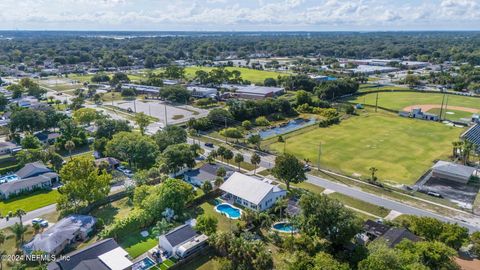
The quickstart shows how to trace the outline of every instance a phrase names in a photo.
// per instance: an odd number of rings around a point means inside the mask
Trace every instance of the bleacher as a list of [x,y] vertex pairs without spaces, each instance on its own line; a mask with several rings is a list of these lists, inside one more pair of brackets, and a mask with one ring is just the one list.
[[465,132],[461,135],[461,138],[465,140],[469,141],[478,146],[477,151],[480,152],[480,124],[476,124],[471,127]]

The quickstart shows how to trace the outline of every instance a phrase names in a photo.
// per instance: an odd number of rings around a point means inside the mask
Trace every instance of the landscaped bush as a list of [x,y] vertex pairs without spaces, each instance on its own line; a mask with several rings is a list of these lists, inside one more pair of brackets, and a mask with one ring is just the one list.
[[257,118],[256,117],[255,124],[255,125],[260,126],[269,126],[270,124],[270,123],[266,117],[265,116],[261,116]]
[[334,118],[330,118],[319,121],[319,127],[327,127],[331,125],[340,123],[340,118],[338,117],[332,117]]

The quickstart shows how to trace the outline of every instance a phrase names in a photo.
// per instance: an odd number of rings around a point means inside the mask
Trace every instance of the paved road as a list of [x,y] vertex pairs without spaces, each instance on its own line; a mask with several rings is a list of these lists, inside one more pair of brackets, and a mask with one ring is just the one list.
[[[45,207],[34,210],[29,212],[24,216],[23,215],[22,220],[26,223],[31,220],[40,216],[44,215],[49,214],[56,211],[56,204],[52,204]],[[14,218],[10,218],[7,222],[6,219],[4,219],[0,220],[0,229],[2,229],[13,225],[15,223],[20,221],[17,217],[12,217]]]
[[414,207],[388,199],[387,198],[379,197],[352,187],[337,183],[311,175],[307,175],[307,182],[340,193],[372,204],[380,206],[406,214],[421,216],[432,217],[447,222],[456,223],[469,229],[471,232],[480,231],[480,224],[478,222],[465,222],[437,214],[429,211]]

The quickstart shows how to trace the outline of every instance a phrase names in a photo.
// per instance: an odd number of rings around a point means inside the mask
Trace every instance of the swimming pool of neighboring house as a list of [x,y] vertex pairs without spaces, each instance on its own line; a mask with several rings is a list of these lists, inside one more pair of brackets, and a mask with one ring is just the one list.
[[273,223],[272,229],[276,231],[277,231],[284,233],[296,233],[297,231],[291,223],[285,222],[278,222],[274,224]]
[[132,265],[132,270],[145,270],[149,269],[155,265],[155,262],[151,259],[149,257],[145,257],[145,258],[138,262]]
[[18,180],[18,176],[14,174],[9,174],[11,175],[7,175],[0,177],[0,184],[3,183],[7,183],[13,181]]
[[231,205],[227,203],[222,203],[215,206],[215,210],[220,213],[226,215],[228,218],[233,219],[239,219],[241,216],[242,211],[238,208]]

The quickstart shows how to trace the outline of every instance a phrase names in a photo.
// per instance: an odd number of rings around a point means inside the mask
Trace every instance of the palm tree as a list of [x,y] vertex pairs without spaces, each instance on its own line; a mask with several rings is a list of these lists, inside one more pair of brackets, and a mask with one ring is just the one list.
[[14,234],[17,246],[16,247],[18,252],[20,246],[23,245],[24,239],[24,234],[27,230],[27,227],[26,227],[19,223],[15,223],[15,224],[10,227],[10,228],[13,233]]
[[374,167],[370,167],[369,169],[371,173],[371,180],[372,182],[376,182],[377,178],[375,175],[378,170],[378,169]]
[[238,153],[237,153],[234,158],[234,160],[238,165],[238,170],[240,173],[240,168],[241,162],[245,161],[244,160],[244,158],[242,154]]
[[254,166],[254,174],[256,174],[257,165],[260,163],[261,159],[259,155],[255,153],[251,156],[251,162]]
[[172,224],[168,222],[164,217],[162,220],[157,222],[155,227],[153,229],[153,233],[157,236],[163,235],[165,233],[172,227]]
[[20,223],[23,227],[23,224],[22,217],[27,214],[26,213],[23,209],[17,209],[14,214],[14,216],[18,217],[20,221]]
[[462,151],[462,157],[464,165],[466,165],[468,162],[470,158],[470,155],[473,149],[474,149],[474,145],[473,143],[469,141],[465,141],[463,144]]
[[72,155],[71,153],[74,148],[75,150],[75,143],[72,141],[70,140],[66,142],[64,146],[67,151],[69,151],[70,160],[71,158],[72,160]]

